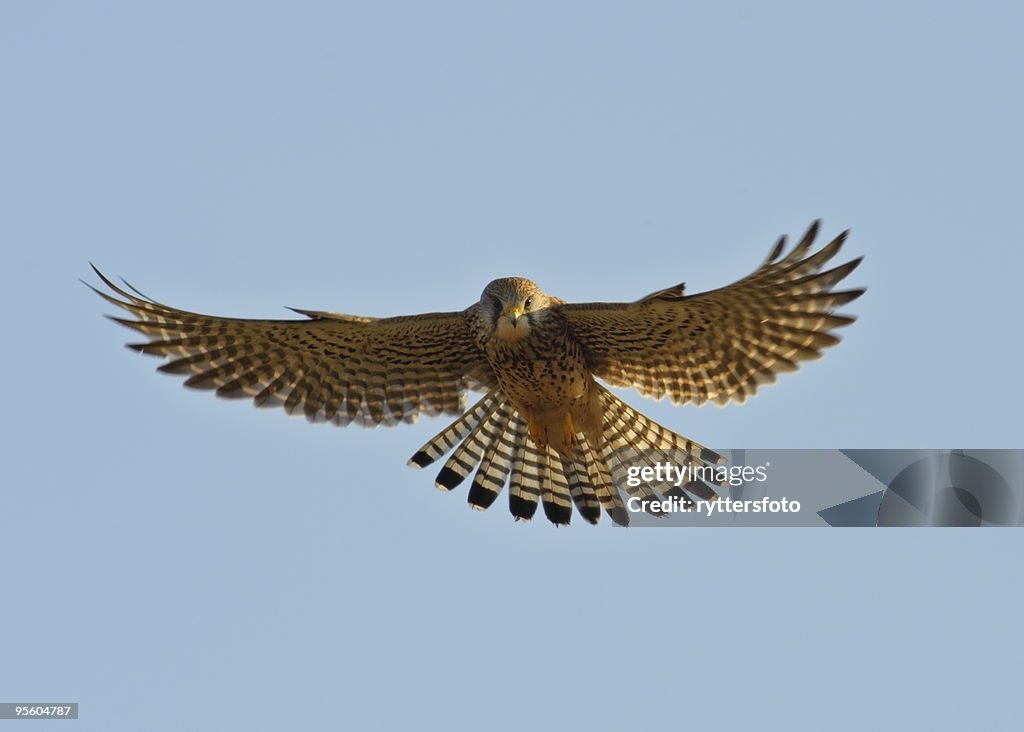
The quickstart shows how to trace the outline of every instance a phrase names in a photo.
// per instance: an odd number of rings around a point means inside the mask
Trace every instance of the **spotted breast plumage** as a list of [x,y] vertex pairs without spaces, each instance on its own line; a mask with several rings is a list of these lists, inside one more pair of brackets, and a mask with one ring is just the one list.
[[[687,296],[683,284],[660,290],[634,302],[570,304],[545,293],[534,282],[513,276],[488,283],[479,301],[462,311],[379,319],[300,309],[301,320],[264,320],[227,318],[193,313],[160,304],[127,285],[120,287],[95,270],[110,292],[94,291],[134,317],[113,319],[147,337],[129,348],[169,359],[159,371],[189,376],[184,385],[305,415],[311,421],[370,426],[414,421],[419,414],[460,416],[415,453],[408,463],[424,468],[450,452],[437,477],[436,486],[450,491],[474,473],[467,497],[473,508],[486,509],[508,487],[509,509],[516,519],[531,519],[540,505],[553,524],[569,524],[573,505],[586,521],[597,524],[604,510],[616,524],[627,525],[630,519],[620,488],[643,498],[652,497],[651,486],[631,487],[617,479],[629,455],[683,459],[710,466],[724,462],[720,455],[657,424],[602,386],[635,387],[643,396],[693,404],[739,402],[839,341],[833,331],[855,321],[834,311],[863,294],[863,289],[834,290],[860,263],[860,258],[825,270],[844,244],[847,232],[812,254],[818,221],[787,254],[783,236],[759,269],[727,287]],[[710,485],[694,480],[675,492],[711,501],[717,495]],[[469,390],[485,392],[472,407],[465,409]]]

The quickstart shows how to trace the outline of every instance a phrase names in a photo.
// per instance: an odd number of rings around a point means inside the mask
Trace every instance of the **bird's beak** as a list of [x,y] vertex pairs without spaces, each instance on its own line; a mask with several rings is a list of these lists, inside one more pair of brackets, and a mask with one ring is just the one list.
[[510,318],[509,319],[514,327],[515,326],[519,318],[524,314],[520,306],[514,305],[505,308],[502,312],[502,316]]

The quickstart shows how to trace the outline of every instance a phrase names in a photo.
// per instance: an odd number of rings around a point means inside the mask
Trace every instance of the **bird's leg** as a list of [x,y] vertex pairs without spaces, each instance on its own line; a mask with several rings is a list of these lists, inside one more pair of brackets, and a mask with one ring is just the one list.
[[566,453],[571,455],[577,443],[576,434],[571,412],[566,411],[563,423],[563,443]]
[[534,443],[541,454],[545,453],[547,448],[546,431],[545,427],[541,421],[535,418],[528,418],[527,423],[529,434],[531,439]]

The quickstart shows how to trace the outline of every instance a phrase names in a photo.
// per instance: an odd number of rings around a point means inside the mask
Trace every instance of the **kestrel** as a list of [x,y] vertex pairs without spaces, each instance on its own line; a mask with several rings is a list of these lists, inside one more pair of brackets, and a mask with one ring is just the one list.
[[[437,487],[451,491],[475,470],[467,500],[480,511],[490,506],[508,484],[510,511],[516,519],[531,519],[539,503],[554,524],[569,524],[574,503],[585,520],[597,524],[603,508],[616,524],[627,525],[630,518],[615,479],[628,454],[683,458],[708,465],[724,462],[718,454],[652,421],[602,386],[635,387],[643,396],[691,404],[742,402],[782,372],[796,371],[800,362],[819,358],[823,349],[839,342],[833,331],[856,320],[833,311],[863,294],[864,289],[834,290],[860,263],[860,258],[823,270],[840,250],[848,232],[811,254],[819,226],[817,220],[793,249],[783,256],[787,237],[781,237],[759,269],[727,287],[687,296],[681,283],[632,302],[571,304],[546,293],[530,280],[513,276],[488,283],[478,301],[464,310],[381,319],[300,309],[303,320],[234,319],[187,312],[158,303],[126,284],[122,289],[93,268],[113,294],[91,289],[135,318],[111,318],[145,336],[147,342],[127,344],[137,351],[170,359],[159,371],[190,376],[184,384],[230,398],[252,398],[257,406],[280,406],[290,414],[303,413],[310,421],[371,426],[413,422],[420,413],[461,415],[413,455],[408,464],[423,468],[455,448],[436,478]],[[709,501],[717,496],[708,485],[695,480],[678,490]],[[484,396],[466,411],[468,390],[484,391]],[[652,487],[626,488],[628,493],[651,498]]]

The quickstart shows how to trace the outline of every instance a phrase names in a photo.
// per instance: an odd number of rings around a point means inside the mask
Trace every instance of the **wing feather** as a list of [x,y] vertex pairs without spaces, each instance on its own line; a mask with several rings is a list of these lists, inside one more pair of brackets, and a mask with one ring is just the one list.
[[584,346],[592,373],[615,386],[633,387],[643,394],[658,399],[667,396],[675,403],[711,401],[719,405],[753,396],[761,385],[774,382],[776,374],[798,370],[800,362],[819,358],[823,349],[838,344],[839,338],[831,332],[855,321],[854,317],[833,312],[863,295],[864,289],[834,290],[860,263],[860,257],[830,269],[823,269],[840,252],[848,232],[844,232],[814,254],[810,253],[821,224],[816,220],[793,249],[784,255],[786,238],[780,238],[760,268],[729,286],[689,296],[684,295],[682,285],[662,290],[634,303],[594,303],[562,305],[558,308]]
[[497,384],[492,371],[473,336],[472,310],[379,319],[299,309],[305,320],[262,320],[218,317],[176,309],[153,300],[129,285],[118,286],[93,267],[109,292],[89,286],[108,302],[128,312],[133,318],[107,317],[145,336],[147,341],[128,344],[136,351],[169,359],[158,370],[187,377],[186,387],[215,390],[217,395],[230,398],[251,397],[258,406],[279,406],[291,414],[304,414],[311,422],[330,421],[342,426],[353,421],[368,426],[413,421],[418,414],[458,414],[464,411],[468,389]]

